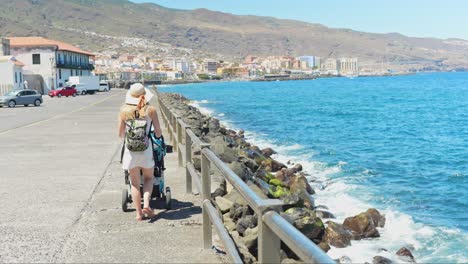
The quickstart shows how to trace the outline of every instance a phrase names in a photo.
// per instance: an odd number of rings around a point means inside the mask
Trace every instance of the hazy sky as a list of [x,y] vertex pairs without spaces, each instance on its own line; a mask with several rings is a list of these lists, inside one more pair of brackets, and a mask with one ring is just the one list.
[[362,31],[380,33],[396,32],[415,37],[462,38],[468,40],[468,0],[131,0],[135,2],[152,2],[163,6],[180,9],[188,9],[203,8],[235,14],[246,14],[295,19],[310,22],[323,24],[330,27],[347,28]]

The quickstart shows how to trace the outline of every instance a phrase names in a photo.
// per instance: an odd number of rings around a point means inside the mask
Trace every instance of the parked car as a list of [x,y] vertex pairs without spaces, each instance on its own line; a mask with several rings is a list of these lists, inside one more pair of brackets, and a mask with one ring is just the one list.
[[109,83],[105,81],[100,81],[99,86],[99,91],[102,92],[104,91],[105,92],[109,91],[110,89]]
[[31,90],[27,89],[25,90],[14,90],[9,92],[3,96],[0,96],[0,107],[6,106],[10,107],[14,107],[17,105],[23,105],[27,107],[30,103],[36,106],[40,106],[43,102],[42,95],[37,92],[36,90]]
[[66,96],[66,97],[71,96],[75,97],[77,94],[77,90],[74,88],[70,86],[67,86],[54,90],[49,91],[48,95],[51,97],[55,97],[55,96],[59,97]]

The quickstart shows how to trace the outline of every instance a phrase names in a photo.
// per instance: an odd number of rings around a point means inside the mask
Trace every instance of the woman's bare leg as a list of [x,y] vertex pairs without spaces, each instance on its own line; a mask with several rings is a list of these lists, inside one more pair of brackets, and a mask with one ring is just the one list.
[[141,220],[143,215],[141,206],[141,202],[140,181],[140,168],[134,168],[130,170],[129,171],[129,172],[131,180],[131,191],[133,203],[137,213],[136,218],[137,220]]
[[150,168],[148,169],[143,169],[144,184],[143,185],[143,198],[144,208],[150,208],[150,201],[153,188],[153,180],[154,176],[153,174],[154,168]]

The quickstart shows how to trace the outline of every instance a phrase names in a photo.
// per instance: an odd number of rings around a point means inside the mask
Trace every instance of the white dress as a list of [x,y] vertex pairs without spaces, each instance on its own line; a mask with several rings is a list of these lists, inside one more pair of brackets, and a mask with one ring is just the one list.
[[[122,162],[122,167],[124,170],[128,170],[132,169],[136,167],[147,168],[153,168],[154,164],[153,149],[150,140],[148,147],[145,151],[134,152],[129,150],[125,146]],[[146,118],[147,124],[146,132],[148,135],[151,128],[151,118],[147,116]]]

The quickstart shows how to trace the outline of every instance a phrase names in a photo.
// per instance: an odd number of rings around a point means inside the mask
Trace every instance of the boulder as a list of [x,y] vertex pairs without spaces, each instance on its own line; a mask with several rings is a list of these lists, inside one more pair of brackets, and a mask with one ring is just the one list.
[[257,246],[258,231],[258,227],[253,227],[255,228],[249,228],[245,230],[242,240],[251,253]]
[[[276,172],[282,169],[283,168],[287,168],[287,166],[280,162],[270,158],[266,159],[261,160],[264,161],[264,164],[261,165],[264,165],[266,167],[270,167],[272,172]],[[256,160],[258,163],[257,159]]]
[[415,262],[414,256],[413,255],[409,249],[405,247],[401,247],[396,253],[401,259],[406,261],[409,262]]
[[334,214],[327,210],[320,209],[316,209],[315,211],[317,216],[323,219],[335,219],[336,217],[335,218]]
[[229,215],[231,219],[235,222],[237,222],[244,214],[244,209],[245,211],[247,206],[243,206],[237,203],[234,203],[229,212]]
[[219,196],[215,198],[215,202],[217,206],[219,209],[223,214],[227,212],[232,208],[234,203],[228,199],[227,199],[223,197]]
[[247,203],[246,201],[234,187],[229,193],[224,196],[224,198],[225,198],[233,202],[233,203],[237,203],[241,205],[247,205]]
[[211,149],[218,155],[221,160],[227,163],[230,163],[234,161],[237,161],[238,157],[237,152],[235,149],[228,147],[227,143],[225,142],[223,137],[219,136],[214,138],[213,138],[210,143],[211,143]]
[[251,159],[247,157],[243,158],[241,158],[240,161],[243,162],[246,167],[250,169],[250,171],[255,172],[258,170],[259,166],[255,161],[256,160]]
[[263,190],[259,188],[256,184],[250,181],[248,181],[247,184],[260,198],[264,199],[268,199],[268,196],[265,194]]
[[355,232],[362,238],[375,237],[379,237],[380,235],[370,215],[369,215],[365,213],[359,213],[361,214],[355,216],[346,218],[343,224],[344,227],[350,230]]
[[297,175],[293,177],[292,177],[289,182],[289,187],[292,193],[293,192],[297,192],[301,190],[305,190],[311,195],[315,193],[315,192],[312,188],[308,182],[308,181],[304,175]]
[[212,194],[211,192],[211,197],[214,198],[226,195],[226,191],[225,188],[224,188],[220,186],[221,187],[216,188],[216,189]]
[[239,253],[244,263],[249,264],[257,263],[257,260],[254,255],[252,255],[248,249],[244,244],[238,232],[237,231],[233,231],[231,234],[231,236],[236,244],[239,251]]
[[224,225],[229,232],[231,232],[235,230],[236,229],[236,225],[233,220],[233,219],[229,217],[230,215],[230,213],[227,213],[223,215],[223,221]]
[[390,259],[380,256],[375,256],[372,261],[372,264],[389,264],[393,263]]
[[325,231],[324,241],[333,246],[339,248],[343,248],[351,245],[351,241],[352,235],[350,231],[346,229],[340,224],[330,221],[327,222],[327,227]]
[[384,215],[381,215],[379,211],[378,210],[374,208],[369,208],[365,213],[371,217],[373,221],[375,226],[378,227],[384,227],[385,223],[386,220]]
[[240,162],[235,161],[229,164],[228,163],[228,167],[244,181],[247,181],[252,176],[250,170],[244,164]]
[[320,218],[318,218],[312,210],[304,208],[300,208],[296,207],[297,208],[291,208],[285,211],[285,214],[289,216],[294,223],[293,225],[306,236],[310,239],[316,241],[320,241],[324,231],[324,227],[323,223]]
[[244,235],[245,231],[249,228],[253,228],[257,226],[257,217],[254,215],[248,215],[244,217],[239,219],[237,223],[236,230],[239,234]]
[[277,152],[270,148],[266,148],[261,150],[262,155],[266,157],[266,158],[270,158],[273,154],[277,154]]
[[352,260],[347,256],[343,256],[336,260],[337,263],[344,264],[351,264],[352,262]]
[[286,258],[282,260],[281,263],[282,264],[291,264],[304,263],[304,262],[290,258]]
[[193,164],[195,169],[199,171],[201,171],[201,157],[199,156],[193,156],[192,159]]
[[293,193],[289,192],[283,197],[282,198],[282,199],[285,204],[284,209],[286,210],[290,208],[297,207],[303,207],[304,205],[304,200],[300,197],[299,193]]
[[243,138],[244,136],[244,130],[239,130],[238,135],[239,137]]
[[303,170],[303,169],[302,165],[298,163],[299,164],[295,164],[293,168],[296,172],[299,172]]
[[224,135],[227,135],[227,129],[223,127],[220,127],[219,130],[220,133]]
[[318,246],[319,247],[325,252],[328,252],[331,248],[328,243],[322,241],[322,242],[319,243]]

